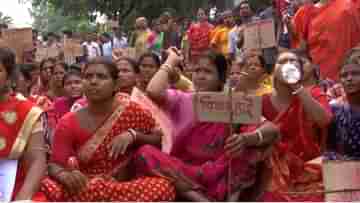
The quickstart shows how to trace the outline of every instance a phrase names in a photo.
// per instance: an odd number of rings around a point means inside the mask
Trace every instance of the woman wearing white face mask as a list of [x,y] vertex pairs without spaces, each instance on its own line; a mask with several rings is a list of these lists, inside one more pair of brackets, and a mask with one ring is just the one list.
[[[241,136],[235,135],[227,139],[226,150],[233,155],[245,147],[251,147],[249,140],[256,135],[261,146],[273,146],[269,159],[269,165],[272,169],[273,174],[266,176],[268,183],[264,189],[265,193],[260,199],[266,201],[323,201],[322,195],[291,195],[290,192],[310,192],[321,190],[322,183],[321,166],[307,163],[321,155],[321,146],[324,140],[324,132],[331,119],[331,114],[327,96],[315,82],[309,82],[314,73],[310,66],[305,62],[295,53],[288,51],[280,54],[276,62],[274,73],[274,91],[270,94],[262,96],[263,109],[262,114],[266,119],[276,125],[281,133],[281,137],[278,141],[262,135],[258,132],[256,127],[241,128]],[[286,70],[287,68],[294,69],[293,72]]]

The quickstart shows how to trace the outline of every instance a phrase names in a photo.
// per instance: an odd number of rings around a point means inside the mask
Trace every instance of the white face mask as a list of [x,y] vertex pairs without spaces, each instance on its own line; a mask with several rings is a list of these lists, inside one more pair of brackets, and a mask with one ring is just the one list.
[[284,80],[285,81],[289,84],[294,84],[298,83],[301,79],[301,73],[299,69],[293,64],[289,63],[285,63],[281,68],[281,74]]

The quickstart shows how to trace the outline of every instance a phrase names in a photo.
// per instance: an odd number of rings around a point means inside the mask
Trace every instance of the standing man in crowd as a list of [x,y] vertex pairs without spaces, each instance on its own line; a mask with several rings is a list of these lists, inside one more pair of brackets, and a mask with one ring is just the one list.
[[84,52],[87,60],[89,60],[95,58],[99,56],[101,56],[101,52],[99,44],[96,42],[95,42],[91,33],[88,33],[86,37],[86,41],[85,42],[84,41],[82,45],[84,48]]
[[147,52],[148,48],[147,45],[148,39],[151,33],[151,32],[148,26],[148,22],[146,18],[144,17],[138,17],[140,18],[136,19],[135,25],[136,29],[135,33],[136,37],[135,41],[135,45],[134,45],[137,57],[138,57]]
[[239,20],[238,25],[235,26],[229,33],[229,53],[232,59],[238,54],[241,54],[239,48],[240,39],[240,34],[242,34],[244,27],[245,24],[252,21],[253,15],[254,17],[253,12],[247,0],[245,0],[241,2],[240,3],[235,11],[239,13]]

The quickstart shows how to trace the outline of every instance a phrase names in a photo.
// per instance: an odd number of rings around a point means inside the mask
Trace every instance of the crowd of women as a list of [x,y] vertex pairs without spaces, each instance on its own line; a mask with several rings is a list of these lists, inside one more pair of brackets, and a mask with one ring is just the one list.
[[[39,66],[32,64],[16,64],[15,55],[9,48],[0,47],[0,159],[19,160],[14,189],[12,195],[12,200],[55,201],[118,201],[318,201],[324,201],[324,189],[322,169],[322,160],[355,160],[359,158],[360,136],[359,120],[360,96],[360,47],[356,46],[348,50],[340,67],[339,84],[345,92],[339,96],[334,96],[313,60],[306,52],[297,50],[282,50],[277,56],[273,66],[269,66],[262,50],[243,50],[240,57],[231,57],[215,49],[197,54],[190,68],[184,69],[184,53],[175,47],[170,47],[160,56],[156,53],[146,51],[137,58],[129,58],[116,55],[111,61],[106,57],[95,57],[88,60],[84,66],[69,65],[51,58],[44,59]],[[238,124],[231,127],[226,123],[199,122],[193,100],[199,92],[226,92],[230,91],[260,96],[262,120],[259,124]],[[161,123],[148,107],[133,100],[131,95],[134,88],[142,93],[168,117],[174,129],[171,134],[166,134]],[[288,80],[285,69],[290,66],[297,70],[300,77],[295,83]]]

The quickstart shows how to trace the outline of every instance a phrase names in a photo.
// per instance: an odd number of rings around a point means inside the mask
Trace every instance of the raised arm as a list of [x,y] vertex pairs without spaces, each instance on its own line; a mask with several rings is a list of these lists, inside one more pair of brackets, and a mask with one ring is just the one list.
[[176,48],[169,48],[168,51],[168,57],[164,64],[161,66],[159,70],[154,76],[151,80],[147,87],[146,91],[148,95],[153,101],[159,105],[162,105],[166,103],[166,90],[168,89],[169,85],[178,80],[179,77],[175,67],[181,62],[182,58]]
[[323,127],[327,127],[331,120],[332,115],[329,108],[326,108],[325,105],[327,105],[326,95],[323,95],[324,98],[319,99],[319,101],[315,99],[309,91],[303,87],[299,86],[295,92],[300,99],[304,107],[305,112],[308,117],[308,118],[317,123],[318,126]]

